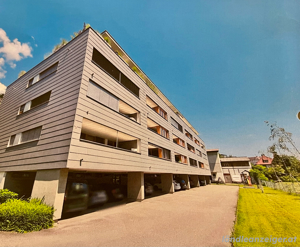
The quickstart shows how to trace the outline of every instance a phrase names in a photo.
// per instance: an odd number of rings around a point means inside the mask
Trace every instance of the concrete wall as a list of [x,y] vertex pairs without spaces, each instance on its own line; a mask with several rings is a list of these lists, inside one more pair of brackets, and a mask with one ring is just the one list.
[[219,152],[217,151],[209,151],[208,153],[207,151],[209,164],[211,170],[212,180],[212,182],[216,182],[220,179],[219,178],[224,182],[225,180],[222,169],[221,164],[221,162],[219,156]]
[[[3,118],[0,124],[1,133],[0,138],[0,171],[13,171],[58,168],[66,167],[74,121],[75,114],[81,82],[83,68],[83,64],[86,52],[86,47],[88,35],[88,30],[86,32],[74,39],[58,51],[27,72],[27,73],[8,86],[4,98],[0,107],[0,114]],[[12,147],[7,147],[10,136],[42,125],[42,130],[40,140],[36,142],[32,142]],[[49,102],[26,112],[18,116],[19,107],[29,101],[49,91],[51,91],[51,96]],[[29,80],[58,61],[59,62],[57,71],[26,89]]]
[[[151,119],[168,130],[171,137],[173,133],[194,147],[200,150],[206,154],[206,150],[203,149],[170,124],[170,117],[172,117],[187,130],[197,138],[202,141],[145,83],[134,71],[108,46],[109,45],[90,28],[89,33],[87,52],[84,64],[84,69],[74,127],[68,160],[68,167],[72,169],[92,169],[106,171],[131,171],[157,173],[190,174],[197,174],[210,175],[210,171],[208,165],[208,161],[205,157],[201,157],[172,142],[172,138],[167,139],[147,129],[147,116]],[[118,130],[141,139],[141,154],[128,152],[109,147],[79,141],[83,117]],[[87,97],[87,91],[90,79],[123,101],[137,109],[140,113],[141,123],[137,123],[98,103]],[[93,48],[95,48],[101,53],[121,71],[126,76],[136,85],[140,88],[140,98],[137,97],[127,90],[109,75],[92,62],[92,56]],[[148,155],[148,142],[162,147],[171,150],[171,161],[150,157]],[[176,152],[202,162],[206,165],[205,169],[197,168],[175,162],[174,153]],[[145,104],[147,95],[168,113],[168,119],[167,121]],[[80,164],[80,159],[83,159],[82,166]]]

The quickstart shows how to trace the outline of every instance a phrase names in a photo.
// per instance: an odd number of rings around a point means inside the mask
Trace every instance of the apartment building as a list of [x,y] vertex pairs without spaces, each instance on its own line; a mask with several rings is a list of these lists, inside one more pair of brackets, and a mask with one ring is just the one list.
[[210,182],[210,171],[204,142],[193,127],[120,46],[106,30],[101,34],[89,27],[67,44],[8,86],[0,108],[1,123],[0,148],[0,188],[7,188],[26,196],[45,197],[46,202],[56,207],[55,218],[61,217],[67,180],[81,173],[86,175],[87,179],[101,180],[103,176],[109,174],[126,176],[128,199],[140,201],[144,199],[144,176],[157,173],[161,179],[162,190],[166,193],[174,193],[173,177],[177,175],[184,179],[189,187],[190,180],[197,187],[200,181]]

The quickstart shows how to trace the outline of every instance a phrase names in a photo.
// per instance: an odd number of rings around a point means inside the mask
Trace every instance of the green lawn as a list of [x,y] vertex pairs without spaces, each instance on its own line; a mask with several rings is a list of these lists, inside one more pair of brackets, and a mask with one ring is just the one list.
[[283,238],[297,237],[296,242],[287,242],[283,243],[277,242],[276,244],[263,242],[244,243],[244,242],[234,243],[234,246],[300,246],[300,196],[291,195],[280,191],[264,187],[264,193],[257,189],[250,189],[240,188],[237,212],[237,219],[233,235],[235,238],[242,236],[249,238],[253,237],[268,238],[272,235],[272,242],[274,237]]

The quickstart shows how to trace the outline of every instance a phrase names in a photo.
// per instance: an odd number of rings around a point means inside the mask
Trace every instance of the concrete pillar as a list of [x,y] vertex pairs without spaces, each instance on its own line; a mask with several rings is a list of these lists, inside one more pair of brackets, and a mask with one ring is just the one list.
[[54,220],[57,220],[61,218],[62,211],[63,207],[65,191],[68,175],[68,169],[54,169],[52,170],[41,170],[37,171],[31,196],[33,198],[45,198],[45,203],[49,205],[53,205],[55,209],[54,216]]
[[190,189],[189,175],[185,174],[183,175],[182,176],[183,180],[184,179],[187,186],[187,189]]
[[200,186],[199,179],[198,175],[190,175],[191,181],[193,182],[193,186],[195,187],[199,187]]
[[161,180],[162,188],[162,192],[167,193],[172,193],[170,194],[174,193],[175,189],[174,191],[173,177],[173,174],[161,174]]
[[205,176],[206,182],[207,185],[211,184],[211,181],[210,176]]
[[5,178],[6,176],[6,172],[0,172],[0,190],[3,189],[4,189]]
[[144,200],[145,197],[144,192],[144,173],[142,172],[129,172],[128,174],[128,178],[127,187],[128,197],[129,201],[140,201]]

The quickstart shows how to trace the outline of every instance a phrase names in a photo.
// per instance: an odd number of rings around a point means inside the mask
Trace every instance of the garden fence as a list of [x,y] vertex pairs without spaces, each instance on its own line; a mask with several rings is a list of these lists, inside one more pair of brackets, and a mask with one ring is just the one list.
[[276,182],[276,183],[268,181],[262,181],[262,184],[265,186],[269,187],[273,189],[280,190],[289,193],[293,193],[300,194],[300,183],[298,182]]

